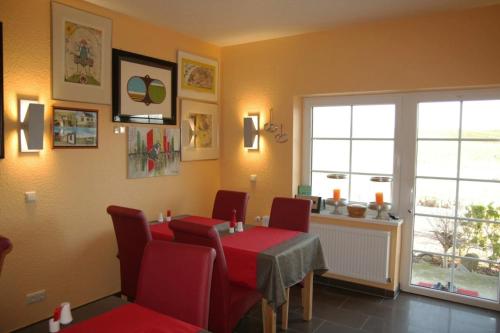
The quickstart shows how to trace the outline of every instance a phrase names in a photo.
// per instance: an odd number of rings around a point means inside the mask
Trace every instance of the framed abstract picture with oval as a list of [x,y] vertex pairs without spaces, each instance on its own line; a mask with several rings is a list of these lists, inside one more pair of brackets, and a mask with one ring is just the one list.
[[52,133],[53,141],[53,148],[98,148],[98,114],[97,110],[93,110],[61,107],[54,106],[53,111]]
[[207,101],[217,102],[218,98],[219,73],[218,68],[218,63],[216,60],[182,51],[178,51],[178,59],[179,73],[178,86],[179,96],[182,97]]
[[177,67],[175,63],[125,51],[113,49],[112,54],[113,65],[112,63],[113,121],[120,122],[176,125],[176,101],[177,91],[176,87]]
[[111,100],[111,45],[112,23],[110,19],[82,11],[56,2],[52,2],[52,94],[54,99],[76,101],[103,104],[110,104]]

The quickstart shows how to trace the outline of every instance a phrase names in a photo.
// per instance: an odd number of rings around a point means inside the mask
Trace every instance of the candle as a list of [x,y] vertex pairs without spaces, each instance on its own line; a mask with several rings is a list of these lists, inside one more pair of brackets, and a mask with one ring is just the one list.
[[376,204],[379,205],[383,205],[384,203],[383,192],[377,192],[375,193],[376,199]]
[[339,201],[340,199],[340,189],[334,189],[333,192],[333,200],[335,201]]

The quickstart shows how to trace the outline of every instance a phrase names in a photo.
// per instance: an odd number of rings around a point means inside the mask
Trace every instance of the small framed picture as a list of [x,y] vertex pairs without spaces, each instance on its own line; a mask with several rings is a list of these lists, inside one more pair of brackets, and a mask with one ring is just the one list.
[[177,65],[172,62],[125,51],[113,49],[112,54],[112,66],[113,122],[176,125],[176,106],[177,88],[176,84],[177,74]]
[[320,213],[321,207],[321,201],[322,201],[321,197],[317,196],[296,195],[295,195],[295,198],[310,200],[312,201],[311,212],[314,213]]
[[204,57],[179,50],[178,53],[178,67],[179,65],[178,89],[179,97],[188,98],[213,102],[217,102],[218,98],[219,74],[218,64],[217,60]]
[[97,110],[93,110],[72,108],[60,107],[54,106],[53,113],[52,131],[53,143],[53,148],[98,148],[98,114]]

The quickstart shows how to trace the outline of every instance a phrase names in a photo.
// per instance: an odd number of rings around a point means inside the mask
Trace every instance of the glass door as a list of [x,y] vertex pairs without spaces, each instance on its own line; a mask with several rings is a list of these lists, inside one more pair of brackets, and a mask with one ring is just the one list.
[[469,100],[457,98],[453,100],[439,101],[420,101],[413,104],[416,108],[415,159],[412,178],[414,190],[411,194],[410,223],[406,227],[411,256],[407,268],[407,281],[402,281],[403,289],[414,292],[471,303],[484,302],[498,304],[499,298],[500,239],[500,99]]

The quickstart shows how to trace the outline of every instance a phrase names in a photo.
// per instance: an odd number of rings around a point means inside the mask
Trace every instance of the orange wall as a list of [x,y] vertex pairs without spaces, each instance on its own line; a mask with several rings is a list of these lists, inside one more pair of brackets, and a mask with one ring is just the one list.
[[[223,99],[222,126],[224,135],[222,140],[221,181],[223,187],[250,191],[248,219],[253,220],[256,215],[268,214],[273,197],[279,195],[289,196],[293,193],[299,180],[301,131],[301,97],[306,95],[384,91],[395,91],[493,85],[500,85],[500,5],[484,8],[356,24],[341,27],[328,31],[222,48],[223,78]],[[282,123],[290,138],[287,144],[276,144],[268,132],[261,135],[261,152],[245,152],[242,142],[242,120],[245,113],[260,111],[264,124],[269,118],[267,110],[274,107],[273,121]],[[248,175],[257,173],[257,183],[249,183]]]
[[[6,158],[0,162],[0,233],[13,241],[15,250],[7,256],[0,280],[0,332],[5,332],[47,317],[59,302],[69,301],[76,306],[119,291],[119,269],[116,257],[116,243],[111,221],[105,210],[109,204],[126,205],[144,210],[148,218],[154,219],[160,210],[172,209],[174,213],[186,213],[209,214],[215,193],[219,186],[219,161],[202,161],[181,163],[181,175],[146,179],[126,179],[126,135],[114,135],[110,106],[56,101],[51,100],[51,45],[50,0],[1,0],[0,16],[4,29],[5,132],[6,140]],[[184,35],[121,15],[83,2],[70,0],[64,3],[113,19],[113,47],[176,62],[176,50],[180,49],[220,59],[219,48]],[[77,107],[99,109],[99,149],[72,150],[68,149],[51,150],[50,120],[54,103]],[[45,149],[39,154],[22,154],[18,152],[17,117],[17,95],[37,96],[46,104],[45,123]],[[25,294],[45,288],[48,296],[45,302],[29,305],[25,305]],[[37,190],[38,200],[35,204],[24,204],[24,191]]]

